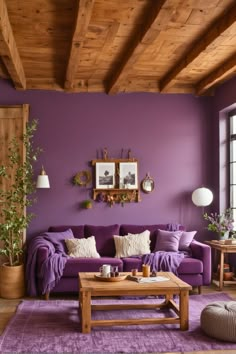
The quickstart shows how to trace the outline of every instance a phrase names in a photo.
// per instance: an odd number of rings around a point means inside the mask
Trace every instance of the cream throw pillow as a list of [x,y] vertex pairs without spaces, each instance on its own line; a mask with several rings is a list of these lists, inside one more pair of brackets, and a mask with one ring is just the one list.
[[114,236],[115,247],[116,249],[116,253],[115,257],[118,258],[133,256],[137,255],[150,254],[150,231],[147,230],[139,234],[129,234],[125,236]]
[[79,239],[73,238],[75,239],[66,239],[65,241],[68,251],[68,255],[71,257],[76,258],[74,257],[83,258],[100,258],[100,256],[98,252],[97,253],[95,238],[96,237],[92,236],[91,237]]

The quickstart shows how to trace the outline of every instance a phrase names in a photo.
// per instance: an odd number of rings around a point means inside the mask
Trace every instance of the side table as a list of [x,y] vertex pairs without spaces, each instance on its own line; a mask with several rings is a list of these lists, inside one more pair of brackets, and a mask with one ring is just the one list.
[[[224,267],[224,262],[225,254],[232,253],[236,253],[236,244],[226,244],[220,241],[216,240],[213,240],[209,241],[205,241],[206,244],[210,245],[211,248],[215,250],[215,252],[220,252],[220,260],[219,279],[219,289],[220,291],[223,289],[224,281],[223,283]],[[230,281],[230,283],[235,284],[236,284],[236,281]]]

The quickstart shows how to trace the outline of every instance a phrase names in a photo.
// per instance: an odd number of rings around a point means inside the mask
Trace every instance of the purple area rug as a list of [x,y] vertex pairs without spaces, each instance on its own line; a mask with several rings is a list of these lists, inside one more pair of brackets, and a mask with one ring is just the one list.
[[[78,304],[76,300],[30,300],[24,301],[19,305],[15,315],[0,338],[0,353],[121,353],[157,353],[198,351],[236,349],[236,344],[217,341],[204,335],[199,325],[200,314],[203,308],[209,303],[216,301],[226,301],[231,300],[227,294],[221,293],[215,293],[204,295],[190,295],[190,326],[189,331],[180,331],[178,325],[142,325],[107,327],[94,327],[90,334],[83,334],[79,332]],[[124,318],[137,316],[137,311],[140,318],[143,317],[165,316],[165,311],[153,310],[136,310],[124,311],[97,311],[93,313],[93,318]],[[117,300],[104,300],[108,303],[113,303],[119,301],[123,303],[138,301],[148,303],[159,302],[164,300],[153,299],[139,300]],[[99,303],[102,301],[97,299],[94,303]]]

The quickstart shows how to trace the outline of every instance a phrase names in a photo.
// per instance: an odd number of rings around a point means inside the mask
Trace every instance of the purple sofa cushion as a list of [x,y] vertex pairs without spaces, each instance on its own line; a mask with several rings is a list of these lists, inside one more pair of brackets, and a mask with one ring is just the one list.
[[157,236],[156,241],[155,251],[177,252],[179,247],[179,241],[182,234],[182,231],[170,231],[160,230],[160,228],[157,232]]
[[75,238],[84,238],[84,225],[74,226],[70,226],[63,225],[59,226],[53,226],[49,227],[48,231],[51,232],[62,232],[68,230],[66,229],[71,229]]
[[197,232],[198,231],[188,231],[190,232],[183,231],[179,242],[179,250],[182,251],[189,251],[190,249],[189,247],[194,237]]
[[115,255],[115,245],[113,237],[115,235],[119,235],[119,227],[118,223],[113,225],[105,226],[101,226],[85,225],[84,228],[85,237],[87,237],[94,236],[96,241],[97,250],[101,257],[114,257]]
[[119,271],[123,271],[123,264],[121,259],[114,258],[110,257],[105,257],[101,258],[70,258],[68,259],[64,269],[63,276],[64,277],[78,277],[78,273],[81,272],[99,272],[99,268],[104,264],[109,264],[113,266],[118,266],[119,270]]
[[151,242],[150,246],[151,252],[154,250],[156,241],[156,230],[159,229],[166,230],[167,224],[146,225],[138,225],[124,224],[120,226],[120,235],[123,236],[128,234],[129,233],[134,234],[138,234],[144,232],[145,230],[149,230],[150,232],[150,238]]
[[143,263],[142,261],[142,257],[137,258],[135,257],[124,257],[126,258],[122,258],[123,264],[123,271],[126,272],[131,272],[132,269],[138,269],[141,273],[142,269],[142,265]]
[[203,263],[201,260],[188,257],[185,257],[182,261],[178,268],[178,273],[181,274],[192,274],[203,273]]

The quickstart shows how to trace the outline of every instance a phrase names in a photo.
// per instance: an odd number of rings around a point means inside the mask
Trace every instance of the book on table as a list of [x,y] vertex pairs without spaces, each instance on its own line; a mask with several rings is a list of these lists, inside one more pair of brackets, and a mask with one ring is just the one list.
[[128,275],[126,279],[129,280],[134,281],[140,283],[150,283],[157,282],[168,281],[169,279],[169,278],[164,276],[148,277],[136,276]]

